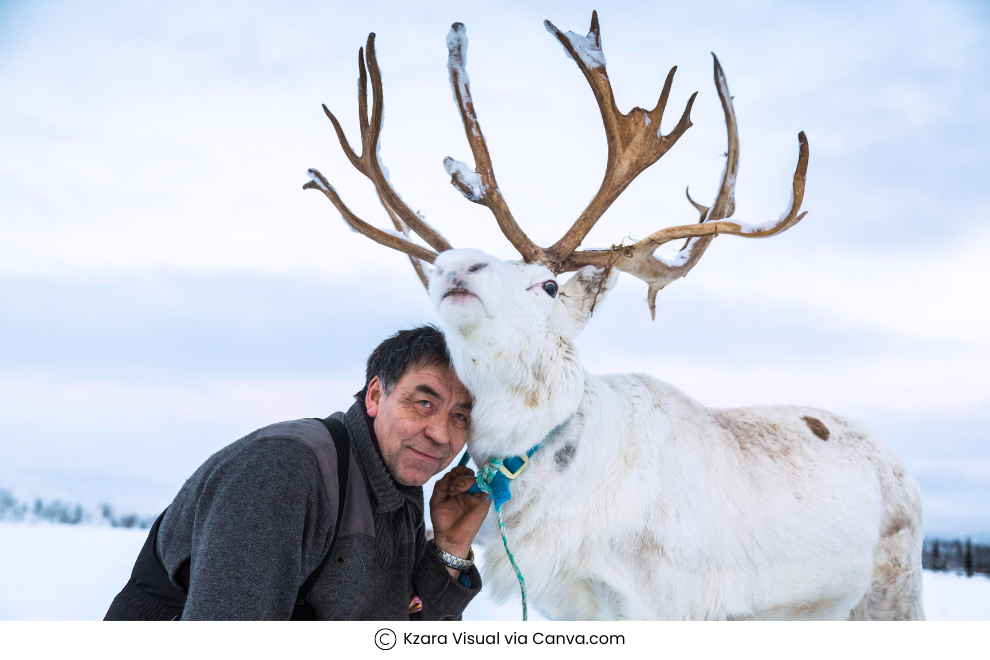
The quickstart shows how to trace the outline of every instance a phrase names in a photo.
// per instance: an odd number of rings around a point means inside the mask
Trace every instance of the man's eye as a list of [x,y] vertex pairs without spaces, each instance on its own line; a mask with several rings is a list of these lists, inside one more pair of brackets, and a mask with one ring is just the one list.
[[428,408],[432,407],[432,403],[426,400],[422,400],[418,402],[421,406]]

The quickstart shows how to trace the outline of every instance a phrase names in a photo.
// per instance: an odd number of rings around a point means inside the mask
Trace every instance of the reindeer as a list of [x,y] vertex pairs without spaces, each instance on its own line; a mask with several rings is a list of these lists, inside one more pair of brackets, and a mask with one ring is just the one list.
[[[730,220],[739,155],[736,120],[724,72],[715,57],[713,75],[728,129],[727,161],[715,201],[708,208],[688,198],[701,214],[700,223],[662,229],[633,244],[602,250],[577,250],[588,232],[633,179],[667,152],[690,125],[691,96],[679,121],[666,136],[659,131],[676,67],[669,72],[656,108],[621,114],[614,103],[595,12],[587,37],[546,25],[587,78],[600,108],[608,144],[607,168],[600,190],[570,229],[550,248],[537,247],[516,223],[499,188],[471,96],[465,65],[467,40],[464,26],[455,22],[447,38],[450,80],[477,169],[449,158],[443,161],[453,184],[472,202],[487,206],[523,260],[505,262],[473,249],[455,249],[400,198],[385,176],[377,151],[384,107],[373,33],[359,56],[360,156],[351,149],[338,121],[324,106],[349,161],[372,181],[398,232],[376,229],[353,214],[318,170],[304,187],[322,190],[353,229],[410,257],[440,317],[457,373],[475,396],[469,450],[477,463],[536,451],[511,485],[512,497],[502,508],[506,531],[535,608],[551,619],[922,619],[921,499],[918,487],[891,450],[864,423],[800,405],[723,409],[706,408],[674,387],[645,374],[592,375],[583,369],[573,342],[622,271],[647,282],[651,316],[659,289],[690,272],[717,234],[756,238],[776,235],[799,223],[809,152],[802,132],[790,204],[779,219],[754,226]],[[485,586],[502,600],[517,591],[517,582],[494,524],[484,528]],[[657,247],[679,238],[688,240],[671,259],[655,255]],[[366,58],[375,97],[368,121]],[[432,250],[410,240],[414,231]],[[575,272],[561,285],[559,275]]]

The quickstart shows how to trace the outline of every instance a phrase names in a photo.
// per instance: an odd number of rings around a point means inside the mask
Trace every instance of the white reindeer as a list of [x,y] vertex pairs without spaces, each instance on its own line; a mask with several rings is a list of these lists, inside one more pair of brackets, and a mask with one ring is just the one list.
[[[371,34],[367,56],[375,97],[369,124],[364,57],[360,57],[361,156],[351,150],[336,119],[327,111],[350,161],[372,180],[399,233],[378,230],[354,216],[319,172],[310,169],[311,186],[324,192],[352,227],[381,243],[406,252],[424,276],[419,260],[430,261],[429,294],[439,312],[457,373],[475,396],[469,449],[478,464],[538,449],[512,485],[512,498],[502,508],[511,549],[526,578],[530,602],[547,617],[557,619],[921,619],[921,498],[918,488],[891,450],[864,424],[817,409],[790,405],[710,410],[667,384],[643,374],[595,376],[582,369],[573,341],[623,270],[647,282],[651,314],[657,291],[692,268],[716,234],[769,237],[798,223],[809,150],[803,132],[790,207],[779,219],[757,227],[730,221],[739,152],[735,118],[723,71],[715,59],[715,80],[726,118],[729,147],[719,192],[710,209],[698,204],[700,224],[661,230],[641,241],[604,250],[576,250],[593,225],[636,175],[660,158],[689,126],[692,97],[677,126],[666,136],[658,130],[675,71],[671,70],[656,108],[620,114],[613,102],[595,13],[587,38],[546,25],[585,74],[601,107],[610,152],[602,188],[570,230],[551,248],[537,247],[515,223],[500,192],[472,102],[465,68],[466,42],[463,25],[455,24],[448,37],[450,77],[478,171],[451,159],[444,161],[453,183],[471,200],[490,207],[504,233],[523,256],[523,262],[505,262],[473,249],[455,250],[402,201],[383,173],[376,152],[383,108],[381,84]],[[485,587],[502,599],[518,591],[517,582],[494,524],[485,528]],[[690,239],[672,260],[654,256],[658,246],[681,237]],[[410,228],[437,251],[432,252],[408,240]],[[561,285],[559,273],[577,271]]]

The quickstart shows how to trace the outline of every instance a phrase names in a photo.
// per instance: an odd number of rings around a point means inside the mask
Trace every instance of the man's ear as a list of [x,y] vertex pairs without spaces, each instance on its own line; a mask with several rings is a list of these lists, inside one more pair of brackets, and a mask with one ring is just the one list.
[[383,390],[379,379],[376,375],[369,383],[367,389],[365,399],[365,406],[369,417],[374,418],[376,417],[383,394]]
[[569,340],[577,336],[595,311],[599,310],[608,293],[618,281],[618,271],[614,269],[605,277],[603,270],[592,266],[585,266],[577,271],[560,289],[560,295],[562,314],[560,318],[562,337]]

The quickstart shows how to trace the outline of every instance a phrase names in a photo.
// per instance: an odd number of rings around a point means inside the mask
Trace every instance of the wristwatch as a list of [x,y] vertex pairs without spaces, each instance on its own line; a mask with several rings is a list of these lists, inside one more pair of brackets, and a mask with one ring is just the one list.
[[435,545],[437,556],[444,565],[457,570],[465,571],[471,568],[474,564],[474,556],[473,549],[470,550],[467,560],[460,558],[447,552]]

